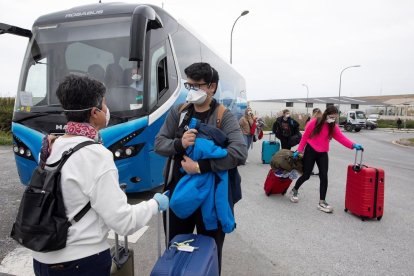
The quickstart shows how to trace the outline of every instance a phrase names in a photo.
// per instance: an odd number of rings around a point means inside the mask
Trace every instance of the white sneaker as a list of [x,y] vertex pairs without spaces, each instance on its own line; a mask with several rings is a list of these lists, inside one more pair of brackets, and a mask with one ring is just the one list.
[[298,203],[299,200],[298,195],[298,191],[294,188],[292,188],[291,193],[290,201],[294,203]]
[[325,212],[326,213],[332,213],[333,211],[333,207],[328,204],[325,200],[321,200],[318,205],[318,209],[321,211]]

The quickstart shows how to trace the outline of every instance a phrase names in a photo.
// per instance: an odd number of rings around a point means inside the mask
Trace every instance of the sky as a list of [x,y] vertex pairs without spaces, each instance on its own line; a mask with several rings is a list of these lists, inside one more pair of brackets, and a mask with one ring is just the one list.
[[[233,45],[232,66],[245,77],[248,100],[258,100],[292,98],[306,98],[307,94],[306,84],[309,89],[309,97],[338,96],[340,72],[348,66],[361,65],[361,67],[347,69],[342,73],[341,96],[366,96],[404,94],[414,94],[414,1],[410,0],[266,0],[183,0],[131,1],[125,0],[130,3],[148,3],[163,7],[174,17],[184,21],[226,61],[230,61],[230,37],[232,27],[237,17],[246,9],[250,12],[238,20],[233,31]],[[0,22],[31,29],[33,22],[41,15],[74,7],[99,2],[96,0],[0,0]],[[21,65],[28,39],[6,34],[0,36],[0,96],[15,96]]]

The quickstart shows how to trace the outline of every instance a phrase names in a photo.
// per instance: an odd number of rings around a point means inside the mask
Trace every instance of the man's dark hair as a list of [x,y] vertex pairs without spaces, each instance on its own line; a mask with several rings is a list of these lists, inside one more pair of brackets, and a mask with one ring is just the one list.
[[207,63],[200,62],[198,63],[194,63],[185,69],[184,71],[187,77],[192,79],[196,81],[204,80],[207,84],[212,85],[210,84],[214,83],[218,84],[219,78],[218,72],[211,66]]
[[[96,107],[102,110],[102,101],[106,90],[104,85],[98,81],[85,76],[68,75],[59,85],[57,89],[56,94],[64,110],[78,110]],[[90,116],[90,110],[83,111],[77,111],[71,112],[69,111],[65,112],[68,121],[79,122],[89,122]]]

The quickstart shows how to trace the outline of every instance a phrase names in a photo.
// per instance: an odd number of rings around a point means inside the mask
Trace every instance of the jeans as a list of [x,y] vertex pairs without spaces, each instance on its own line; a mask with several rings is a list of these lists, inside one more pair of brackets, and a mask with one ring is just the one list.
[[253,136],[249,134],[250,135],[245,135],[244,133],[243,137],[244,135],[244,139],[247,146],[247,150],[249,150],[252,142]]
[[72,261],[62,263],[54,264],[45,264],[33,259],[33,265],[34,271],[36,276],[89,276],[96,275],[109,276],[111,268],[112,260],[109,249],[101,252],[90,256]]

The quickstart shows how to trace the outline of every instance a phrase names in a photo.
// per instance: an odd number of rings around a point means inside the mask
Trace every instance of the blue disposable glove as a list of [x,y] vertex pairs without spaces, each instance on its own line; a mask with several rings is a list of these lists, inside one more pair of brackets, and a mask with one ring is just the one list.
[[294,159],[298,159],[299,155],[299,152],[297,151],[295,151],[292,156],[293,156]]
[[363,146],[359,144],[354,144],[353,143],[352,148],[358,150],[363,150]]
[[153,198],[153,199],[157,201],[159,207],[159,211],[165,211],[168,207],[169,203],[169,199],[166,195],[158,193],[156,193]]

